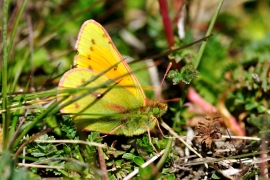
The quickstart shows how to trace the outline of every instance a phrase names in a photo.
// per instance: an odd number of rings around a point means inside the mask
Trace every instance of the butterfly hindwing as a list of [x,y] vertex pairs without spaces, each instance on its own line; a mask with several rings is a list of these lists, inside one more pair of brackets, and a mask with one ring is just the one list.
[[[79,96],[84,93],[88,94],[61,109],[61,112],[64,113],[77,114],[72,117],[77,127],[81,128],[85,130],[96,130],[105,133],[109,133],[120,125],[127,123],[133,123],[134,131],[139,128],[139,123],[135,121],[133,117],[131,117],[133,113],[139,109],[139,107],[143,107],[143,102],[135,99],[131,92],[130,92],[125,88],[119,85],[112,83],[105,87],[101,87],[110,80],[105,76],[101,76],[94,80],[85,86],[90,88],[89,89],[83,90],[68,96],[68,98],[64,101],[67,102]],[[97,73],[85,68],[75,68],[66,72],[59,83],[59,87],[62,89],[81,88],[84,83],[97,76],[99,76]],[[124,134],[122,132],[123,129],[119,129],[119,131],[114,133]]]

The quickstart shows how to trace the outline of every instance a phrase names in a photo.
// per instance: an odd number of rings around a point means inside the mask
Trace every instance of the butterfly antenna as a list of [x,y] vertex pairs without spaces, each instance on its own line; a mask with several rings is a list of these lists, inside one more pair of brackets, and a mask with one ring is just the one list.
[[162,86],[165,80],[166,76],[168,73],[172,65],[171,61],[170,63],[169,63],[163,78],[161,83],[160,86],[158,94],[158,97],[161,97],[161,92]]

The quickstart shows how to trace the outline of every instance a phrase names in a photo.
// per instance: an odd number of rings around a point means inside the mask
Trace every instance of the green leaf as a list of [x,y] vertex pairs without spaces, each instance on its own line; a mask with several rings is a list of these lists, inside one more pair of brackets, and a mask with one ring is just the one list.
[[193,80],[192,79],[196,78],[198,73],[199,73],[194,67],[192,64],[188,64],[186,65],[182,68],[180,72],[176,71],[178,70],[173,70],[169,71],[168,76],[167,74],[167,79],[170,79],[173,83],[173,85],[179,84],[180,82],[181,81],[187,84],[191,84],[189,83]]
[[66,133],[66,137],[70,139],[74,139],[76,136],[76,132],[77,132],[73,121],[72,120],[69,116],[63,116],[63,121],[61,123],[61,131],[62,131]]
[[48,116],[45,118],[45,122],[49,125],[48,126],[55,129],[52,130],[59,136],[61,136],[61,130],[58,126],[57,128],[58,125],[57,120],[55,116]]
[[139,173],[141,180],[154,180],[155,178],[153,175],[153,170],[152,166],[148,166],[144,168],[139,168]]
[[215,173],[213,174],[212,174],[211,178],[216,179],[220,179],[219,175],[218,177]]
[[246,111],[247,110],[251,110],[255,108],[256,108],[257,104],[254,102],[250,102],[252,103],[247,103],[245,106]]
[[119,168],[120,168],[123,163],[123,161],[121,160],[117,160],[115,163],[116,167]]
[[262,105],[259,105],[257,108],[258,113],[263,113],[268,109]]
[[136,157],[134,154],[130,153],[125,153],[122,157],[123,159],[132,160]]
[[42,157],[46,155],[45,153],[39,152],[32,152],[31,155],[33,155],[35,157]]
[[114,165],[114,160],[108,160],[107,162],[106,160],[106,165],[109,166],[109,167]]
[[64,167],[65,167],[66,170],[69,170],[77,172],[82,172],[83,170],[82,166],[79,165],[73,162],[66,162]]
[[142,166],[140,165],[144,164],[144,159],[138,156],[137,156],[133,158],[133,160],[138,166]]
[[103,138],[100,137],[100,133],[96,131],[91,132],[88,136],[88,141],[91,142],[95,142],[99,143],[102,142]]
[[121,144],[121,148],[122,146],[123,150],[127,150],[131,148],[131,145],[129,144]]

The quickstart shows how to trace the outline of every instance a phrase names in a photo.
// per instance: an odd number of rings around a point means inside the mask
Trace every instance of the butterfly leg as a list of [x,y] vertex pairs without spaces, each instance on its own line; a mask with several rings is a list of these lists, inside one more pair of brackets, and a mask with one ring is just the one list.
[[107,136],[112,134],[120,128],[124,128],[124,126],[122,125],[120,125],[118,126],[111,131],[109,133],[102,136],[101,137],[103,138]]
[[159,130],[160,130],[161,133],[163,137],[168,138],[168,137],[163,134],[163,132],[160,127],[159,122],[157,118],[154,118],[154,120],[155,120]]
[[156,153],[159,153],[154,146],[151,139],[150,130],[148,126],[144,126],[144,128],[146,128],[148,134],[149,140],[150,145],[151,145]]

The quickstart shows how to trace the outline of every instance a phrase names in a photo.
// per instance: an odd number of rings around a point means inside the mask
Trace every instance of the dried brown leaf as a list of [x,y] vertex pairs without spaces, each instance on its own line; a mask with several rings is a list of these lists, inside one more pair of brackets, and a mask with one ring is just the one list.
[[222,133],[220,129],[220,124],[218,119],[221,118],[220,114],[218,113],[214,113],[210,116],[212,117],[207,117],[204,119],[199,121],[199,122],[196,129],[197,131],[197,136],[200,136],[199,140],[203,145],[204,143],[207,148],[210,148],[214,139],[219,139],[222,137]]

